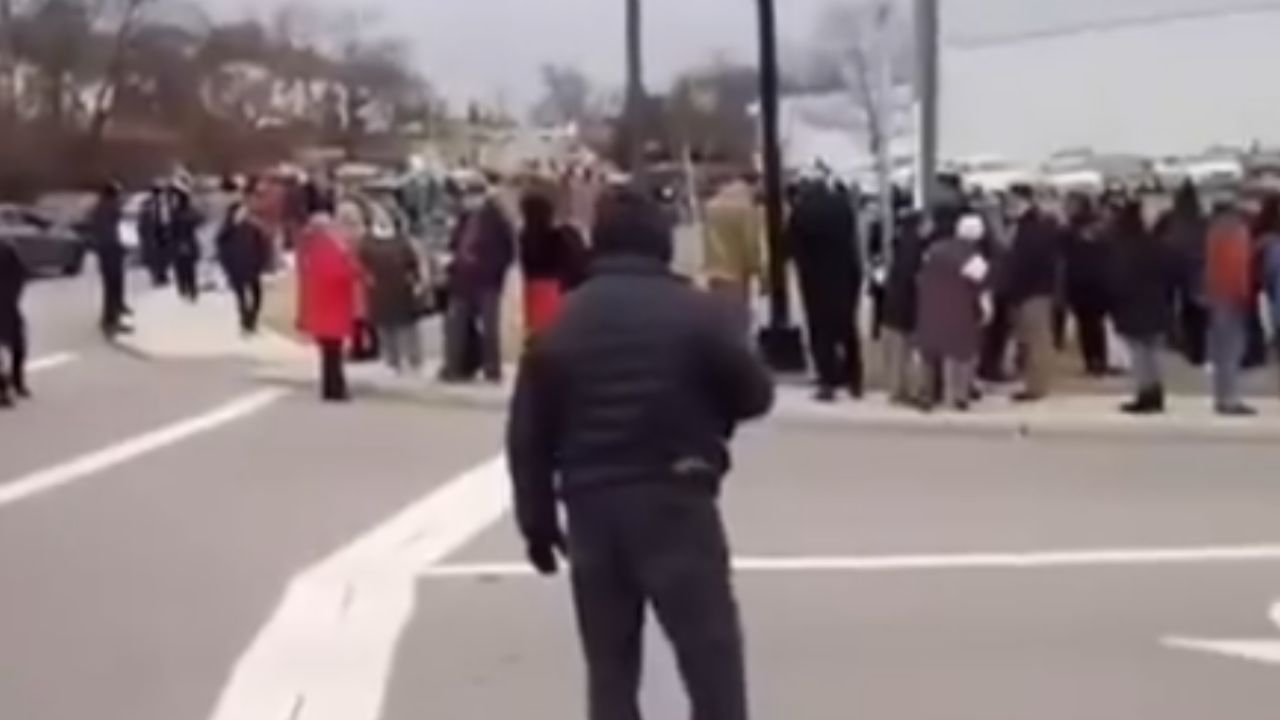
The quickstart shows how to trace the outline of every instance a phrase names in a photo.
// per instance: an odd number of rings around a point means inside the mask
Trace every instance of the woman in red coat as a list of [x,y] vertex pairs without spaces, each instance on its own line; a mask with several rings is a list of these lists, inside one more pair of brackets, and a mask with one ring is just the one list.
[[343,402],[350,399],[344,369],[344,343],[354,334],[359,286],[359,267],[351,252],[351,242],[346,233],[333,219],[334,200],[324,193],[313,189],[308,194],[309,220],[300,233],[297,254],[299,296],[298,301],[298,328],[313,338],[320,349],[322,398],[329,402]]

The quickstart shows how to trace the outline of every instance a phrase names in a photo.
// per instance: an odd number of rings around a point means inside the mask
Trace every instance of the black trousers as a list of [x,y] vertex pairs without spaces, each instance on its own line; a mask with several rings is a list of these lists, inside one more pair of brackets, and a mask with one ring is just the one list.
[[646,605],[651,607],[673,646],[696,720],[744,720],[748,717],[744,655],[738,609],[731,582],[729,549],[719,511],[711,491],[658,483],[601,490],[568,501],[569,549],[572,565],[572,582],[580,634],[588,672],[588,720],[641,720],[637,694],[641,678],[643,629]]
[[28,347],[27,330],[25,320],[20,311],[14,311],[9,323],[11,332],[9,338],[0,338],[0,398],[8,398],[12,391],[24,392],[27,388],[25,370]]
[[174,271],[177,290],[180,297],[193,302],[199,298],[198,273],[198,259],[193,257],[179,257],[174,259]]
[[1180,298],[1178,308],[1178,345],[1187,361],[1194,366],[1202,366],[1208,361],[1207,338],[1209,323],[1208,308],[1183,294]]
[[125,270],[123,257],[108,257],[99,259],[99,269],[101,278],[102,296],[101,316],[100,323],[102,328],[107,331],[114,331],[120,327],[122,317],[125,312]]
[[236,299],[241,329],[248,333],[256,332],[258,325],[261,311],[263,295],[261,277],[255,275],[250,277],[236,278],[230,281],[232,291]]
[[805,300],[810,352],[820,385],[826,388],[848,387],[854,395],[861,395],[864,387],[864,367],[858,321],[859,299],[856,295],[852,298],[833,292],[816,292],[811,290],[805,292]]
[[345,364],[343,341],[339,340],[319,340],[321,371],[321,396],[323,400],[337,402],[344,401],[350,398],[345,371]]
[[1078,304],[1072,307],[1079,337],[1080,350],[1086,372],[1091,375],[1103,375],[1109,370],[1109,344],[1106,325],[1106,308],[1083,304]]

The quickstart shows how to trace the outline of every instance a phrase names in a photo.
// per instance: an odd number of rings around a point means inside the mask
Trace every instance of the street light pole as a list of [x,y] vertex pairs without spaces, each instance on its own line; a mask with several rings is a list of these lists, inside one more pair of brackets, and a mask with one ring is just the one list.
[[644,107],[645,101],[643,58],[643,18],[641,0],[626,0],[626,23],[625,36],[627,71],[627,81],[625,107],[625,126],[626,140],[624,149],[625,155],[623,161],[628,164],[628,170],[633,173],[639,172],[643,163]]
[[920,109],[919,118],[919,147],[916,207],[930,215],[936,203],[939,142],[939,127],[940,81],[939,60],[940,46],[939,31],[940,21],[938,0],[916,0],[915,6],[917,45],[917,92]]
[[767,240],[769,253],[770,317],[767,326],[760,332],[760,346],[765,357],[772,367],[781,371],[802,371],[805,366],[802,338],[798,329],[791,323],[790,288],[787,266],[788,256],[783,239],[784,213],[784,194],[779,125],[779,91],[776,17],[774,0],[758,0],[759,18],[759,77],[762,157],[763,161]]

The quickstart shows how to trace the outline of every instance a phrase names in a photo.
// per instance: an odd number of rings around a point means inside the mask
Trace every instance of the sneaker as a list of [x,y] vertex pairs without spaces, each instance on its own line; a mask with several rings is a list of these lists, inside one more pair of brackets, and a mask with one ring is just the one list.
[[1258,411],[1251,407],[1242,403],[1232,405],[1218,406],[1216,409],[1217,414],[1226,417],[1253,417],[1258,415]]

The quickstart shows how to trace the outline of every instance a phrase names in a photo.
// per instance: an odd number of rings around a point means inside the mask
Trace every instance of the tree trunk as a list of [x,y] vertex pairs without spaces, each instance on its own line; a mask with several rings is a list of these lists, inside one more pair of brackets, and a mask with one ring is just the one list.
[[96,163],[100,156],[107,126],[114,108],[114,96],[125,67],[125,53],[142,8],[149,0],[127,0],[121,22],[114,39],[103,79],[93,102],[87,139],[88,151],[87,156],[91,163]]

